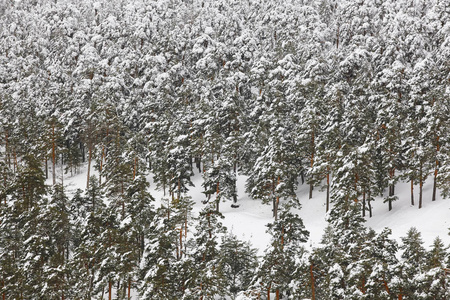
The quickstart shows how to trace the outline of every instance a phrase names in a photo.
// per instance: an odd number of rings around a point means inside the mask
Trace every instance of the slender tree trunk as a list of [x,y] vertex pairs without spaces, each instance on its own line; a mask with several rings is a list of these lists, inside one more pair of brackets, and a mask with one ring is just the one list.
[[[278,215],[279,199],[280,201],[279,196],[276,196],[274,204],[274,210],[273,214],[274,214],[275,221],[278,220]],[[278,175],[277,182],[277,187],[280,183],[280,178]]]
[[106,146],[102,145],[102,150],[100,160],[99,177],[99,185],[103,184],[102,183],[102,177],[103,163],[105,155],[105,147]]
[[268,287],[267,292],[267,300],[270,300],[271,299],[270,295],[271,289],[271,283]]
[[10,155],[9,146],[8,134],[8,130],[6,128],[5,133],[5,167],[6,165],[10,167],[11,167]]
[[128,300],[132,299],[131,298],[131,277],[129,277],[128,282],[128,292],[127,296]]
[[326,199],[326,212],[330,211],[329,210],[330,202],[330,169],[329,171],[330,167],[328,165],[327,168],[327,182]]
[[88,163],[87,174],[87,178],[86,189],[90,188],[89,187],[90,172],[91,168],[92,154],[92,146],[90,143],[88,151]]
[[437,166],[434,173],[433,184],[432,201],[435,201],[436,199],[437,182],[438,167],[437,169]]
[[48,178],[48,161],[46,157],[45,159],[45,176],[47,180]]
[[383,277],[383,286],[384,286],[386,291],[389,296],[390,294],[390,290],[387,283],[385,279]]
[[369,188],[368,195],[368,201],[369,215],[370,219],[372,216],[372,212],[371,197],[371,193]]
[[216,189],[216,211],[219,212],[220,199],[219,195],[220,189],[220,182],[217,182]]
[[81,142],[79,142],[79,145],[81,153],[82,159],[82,163],[85,163],[86,156],[85,153],[85,147],[83,143]]
[[64,156],[62,152],[61,154],[61,184],[63,187],[64,183]]
[[422,204],[423,188],[423,178],[422,163],[420,164],[419,177],[419,209],[422,208]]
[[111,300],[112,298],[112,284],[111,280],[109,280],[108,285],[108,299]]
[[276,290],[276,298],[274,299],[279,300],[280,300],[280,291],[278,287]]
[[180,242],[180,259],[182,258],[183,252],[183,240],[182,242],[183,236],[183,229],[180,225],[179,244]]
[[178,182],[177,193],[177,199],[179,200],[181,197],[181,182],[180,178],[178,178]]
[[[437,177],[440,164],[439,160],[438,160],[436,157],[435,163],[435,169],[434,173],[433,186],[432,201],[435,201],[436,199],[437,181]],[[439,141],[440,137],[438,135],[436,138],[436,156],[437,158],[437,156],[440,150],[440,146]]]
[[363,192],[363,196],[362,194],[363,198],[362,212],[362,216],[365,217],[366,211],[366,193],[364,188]]
[[338,50],[339,46],[340,32],[340,25],[338,24],[336,35],[336,47]]
[[414,181],[412,176],[411,175],[410,181],[411,197],[411,204],[412,206],[416,205],[414,203]]
[[[310,167],[313,168],[314,162],[314,152],[315,138],[315,134],[313,129],[311,137],[311,154],[310,163]],[[309,193],[309,199],[313,198],[312,197],[313,190],[313,186],[312,177],[311,179]]]

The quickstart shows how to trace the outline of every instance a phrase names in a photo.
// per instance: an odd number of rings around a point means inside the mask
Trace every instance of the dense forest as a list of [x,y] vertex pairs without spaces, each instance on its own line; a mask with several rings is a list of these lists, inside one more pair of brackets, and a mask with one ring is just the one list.
[[[439,237],[427,251],[418,230],[413,227],[399,243],[390,236],[390,228],[378,233],[364,227],[364,220],[372,216],[372,201],[381,195],[390,211],[395,205],[397,182],[410,182],[411,204],[421,208],[426,201],[435,201],[439,192],[446,202],[450,196],[450,4],[448,0],[158,0],[46,0],[20,1],[0,0],[0,292],[4,299],[127,299],[140,295],[141,299],[450,299],[450,255],[448,246]],[[267,227],[272,240],[263,257],[257,257],[255,248],[228,232],[221,222],[221,205],[239,206],[236,188],[237,173],[247,176],[246,192],[251,198],[271,205],[274,221]],[[302,208],[295,193],[300,184],[309,186],[309,198],[318,190],[324,190],[328,224],[321,246],[307,251],[303,246],[309,235],[295,209]],[[63,178],[79,173],[83,165],[87,169],[85,189],[68,194]],[[195,169],[202,174],[204,199],[190,199],[187,195]],[[156,200],[149,192],[149,176],[166,197]],[[425,179],[433,182],[432,198],[426,199],[422,191]],[[199,215],[192,214],[192,202],[204,202],[204,208]]]

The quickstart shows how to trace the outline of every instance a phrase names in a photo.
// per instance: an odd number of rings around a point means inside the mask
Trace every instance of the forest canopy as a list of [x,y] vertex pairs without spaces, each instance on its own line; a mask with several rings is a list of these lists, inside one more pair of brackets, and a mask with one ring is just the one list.
[[[435,201],[437,193],[450,197],[450,6],[447,0],[319,0],[303,1],[241,0],[88,1],[54,0],[14,1],[0,0],[0,269],[0,288],[4,298],[88,298],[117,290],[119,299],[130,297],[130,290],[138,290],[149,299],[210,299],[212,295],[240,295],[244,297],[305,297],[323,299],[388,299],[396,295],[418,299],[425,294],[440,298],[448,297],[448,278],[441,271],[449,265],[448,250],[438,238],[429,253],[421,246],[420,233],[412,228],[399,247],[389,236],[389,229],[377,234],[363,227],[364,218],[372,216],[371,201],[381,195],[390,211],[395,204],[397,182],[411,182],[411,205],[422,207],[424,201]],[[227,200],[237,207],[236,174],[247,175],[246,194],[272,206],[274,221],[267,229],[274,239],[259,266],[251,246],[225,234],[220,221],[220,204]],[[300,206],[295,192],[299,184],[308,184],[310,198],[316,189],[326,190],[326,209],[331,229],[324,236],[324,246],[308,254],[300,245],[308,236],[301,219],[289,209]],[[195,167],[202,174],[204,195],[205,208],[199,216],[191,218],[192,199],[186,197]],[[62,168],[65,174],[75,174],[87,164],[86,189],[69,196],[55,169]],[[163,206],[155,209],[146,178],[149,174],[166,196]],[[228,258],[235,247],[245,269],[238,271]],[[433,182],[432,199],[424,199],[422,191],[425,179]],[[239,280],[229,272],[239,272]],[[395,256],[400,247],[402,259]]]

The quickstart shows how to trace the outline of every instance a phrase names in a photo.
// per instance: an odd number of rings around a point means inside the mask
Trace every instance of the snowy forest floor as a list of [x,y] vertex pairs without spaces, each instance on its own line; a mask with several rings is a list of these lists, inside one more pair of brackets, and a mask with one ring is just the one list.
[[[450,199],[443,199],[439,194],[436,201],[431,201],[432,191],[432,178],[425,182],[423,189],[423,206],[420,210],[417,205],[419,188],[415,187],[415,199],[416,205],[412,206],[410,202],[410,182],[399,182],[396,186],[396,193],[398,200],[393,203],[393,209],[389,212],[387,203],[383,203],[382,197],[378,197],[372,203],[374,217],[370,218],[366,213],[367,226],[379,232],[386,227],[392,228],[392,235],[400,244],[400,237],[405,236],[408,229],[415,226],[421,232],[425,248],[431,246],[434,239],[439,236],[446,245],[450,245],[450,238],[448,234],[450,226]],[[272,211],[272,206],[249,198],[245,192],[246,176],[239,175],[237,180],[238,198],[239,208],[232,208],[230,201],[220,203],[220,211],[225,217],[222,221],[228,230],[244,241],[250,241],[254,248],[258,248],[258,254],[262,255],[269,242],[270,237],[266,232],[266,224],[273,222]],[[301,209],[297,212],[303,220],[306,228],[310,233],[310,237],[305,247],[309,249],[319,246],[326,224],[325,193],[316,188],[311,199],[308,198],[309,186],[300,184],[296,192],[301,204]],[[197,214],[204,205],[205,196],[202,192],[202,176],[194,169],[195,176],[191,179],[196,187],[191,187],[188,194],[195,203],[193,213]],[[64,182],[70,194],[78,188],[85,189],[87,165],[83,165],[80,172],[72,176],[64,174]],[[158,206],[165,193],[161,190],[157,190],[150,174],[148,178],[150,185],[150,193],[156,200],[155,206]],[[96,173],[92,168],[91,172]]]

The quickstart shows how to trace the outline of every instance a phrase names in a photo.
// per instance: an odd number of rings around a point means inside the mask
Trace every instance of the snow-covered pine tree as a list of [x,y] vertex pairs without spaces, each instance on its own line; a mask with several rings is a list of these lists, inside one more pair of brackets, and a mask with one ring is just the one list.
[[246,291],[249,287],[254,276],[258,263],[255,248],[251,248],[251,244],[240,240],[234,235],[231,233],[227,233],[222,239],[220,246],[220,254],[223,266],[223,273],[227,280],[229,294],[236,298],[237,294],[242,291]]
[[265,254],[257,272],[253,286],[255,290],[258,289],[260,294],[266,296],[266,299],[270,299],[271,294],[275,294],[275,299],[279,300],[286,296],[297,297],[304,293],[304,287],[299,285],[299,279],[305,275],[301,273],[306,269],[300,264],[304,261],[303,256],[306,251],[301,244],[306,242],[309,236],[309,232],[304,227],[302,219],[293,210],[293,206],[286,204],[281,207],[279,218],[272,223],[268,224],[268,232],[271,236],[271,245],[265,250]]

